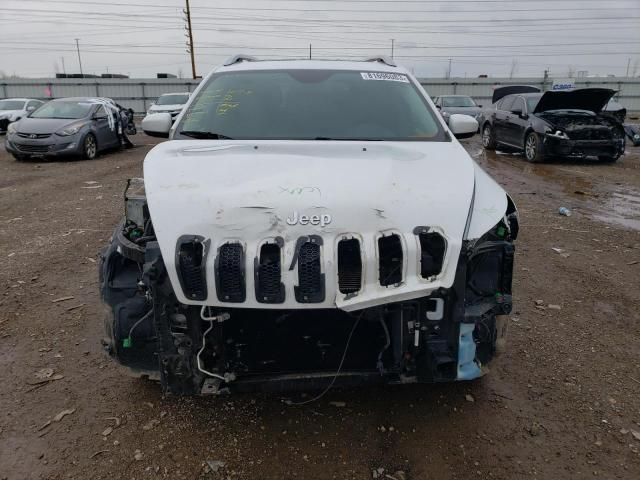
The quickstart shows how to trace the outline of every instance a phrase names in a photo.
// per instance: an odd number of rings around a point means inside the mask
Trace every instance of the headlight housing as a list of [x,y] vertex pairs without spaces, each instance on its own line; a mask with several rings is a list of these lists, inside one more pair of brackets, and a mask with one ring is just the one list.
[[14,123],[10,123],[7,128],[7,132],[8,134],[12,134],[16,133],[17,129],[16,130],[16,126]]
[[56,135],[63,136],[69,136],[74,135],[83,127],[80,125],[73,125],[65,128],[57,132],[56,131]]
[[564,139],[568,140],[569,138],[567,134],[563,131],[557,129],[555,130],[549,130],[547,131],[547,135],[562,139]]

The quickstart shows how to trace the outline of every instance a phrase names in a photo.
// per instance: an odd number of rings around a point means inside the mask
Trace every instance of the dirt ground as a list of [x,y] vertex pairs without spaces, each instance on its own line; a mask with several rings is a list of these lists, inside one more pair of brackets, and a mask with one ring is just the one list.
[[[104,155],[93,161],[16,162],[0,148],[0,470],[0,479],[250,479],[365,479],[374,477],[394,479],[590,479],[640,479],[640,148],[629,147],[626,157],[611,166],[584,161],[530,165],[517,155],[483,153],[478,137],[464,142],[471,155],[511,193],[519,206],[521,220],[508,351],[491,365],[491,374],[473,383],[333,390],[318,402],[301,407],[289,407],[282,401],[298,395],[241,395],[224,398],[162,398],[158,384],[126,376],[101,350],[102,311],[97,288],[96,257],[123,211],[122,196],[126,177],[141,176],[143,157],[156,141],[139,134],[135,150]],[[574,211],[571,217],[559,216],[558,209],[564,205]],[[215,473],[206,461],[225,462]]]

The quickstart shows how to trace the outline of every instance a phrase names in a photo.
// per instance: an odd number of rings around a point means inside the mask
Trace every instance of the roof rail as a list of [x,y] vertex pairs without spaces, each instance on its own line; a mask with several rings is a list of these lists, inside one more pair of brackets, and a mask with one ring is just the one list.
[[392,67],[396,67],[397,65],[393,60],[386,56],[379,56],[371,57],[364,60],[367,62],[380,62]]
[[229,66],[244,61],[257,61],[257,58],[247,55],[243,54],[239,54],[228,58],[224,63],[223,65],[225,66]]

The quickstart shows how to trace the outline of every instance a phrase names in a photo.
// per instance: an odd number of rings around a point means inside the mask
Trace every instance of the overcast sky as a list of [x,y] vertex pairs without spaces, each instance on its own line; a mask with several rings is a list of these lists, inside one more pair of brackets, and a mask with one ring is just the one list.
[[[451,64],[451,76],[476,76],[483,73],[492,76],[540,76],[549,68],[551,76],[567,76],[568,72],[588,71],[589,75],[625,75],[626,71],[640,75],[640,0],[444,0],[191,0],[197,71],[199,75],[205,74],[232,54],[240,52],[266,58],[308,57],[311,43],[313,58],[360,58],[377,54],[390,55],[393,38],[395,61],[413,69],[418,76],[444,77]],[[0,0],[0,73],[32,77],[51,77],[57,72],[77,73],[80,69],[74,39],[79,38],[83,73],[123,73],[135,77],[150,77],[161,71],[190,77],[191,69],[185,44],[183,12],[185,0]]]

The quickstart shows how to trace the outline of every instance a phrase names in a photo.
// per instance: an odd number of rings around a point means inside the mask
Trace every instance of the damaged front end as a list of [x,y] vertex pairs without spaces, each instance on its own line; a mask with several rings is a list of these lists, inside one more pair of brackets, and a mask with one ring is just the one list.
[[583,158],[589,156],[594,156],[604,159],[618,159],[625,151],[625,133],[621,124],[616,120],[605,115],[583,114],[555,112],[539,114],[550,126],[544,136],[544,146],[546,154],[566,157]]
[[[292,259],[285,258],[283,237],[262,244],[254,258],[241,243],[227,243],[214,247],[209,239],[197,234],[180,236],[170,263],[165,263],[151,219],[141,178],[130,181],[125,195],[126,217],[115,231],[100,263],[100,289],[106,308],[106,336],[103,344],[112,357],[135,373],[160,380],[164,392],[189,395],[252,390],[286,390],[380,383],[436,382],[474,379],[482,375],[482,369],[504,346],[506,319],[512,308],[513,243],[518,233],[517,210],[507,196],[506,209],[497,224],[480,235],[473,232],[473,201],[459,255],[438,230],[420,226],[415,229],[417,276],[426,286],[436,281],[450,262],[455,275],[451,287],[437,287],[425,295],[398,296],[387,303],[373,302],[365,297],[364,307],[349,307],[348,302],[362,293],[367,264],[358,235],[342,237],[332,255],[337,266],[334,272],[321,265],[326,251],[320,237],[309,236],[295,242]],[[382,290],[402,289],[408,280],[407,256],[413,258],[404,235],[397,234],[379,236],[377,243],[376,280]],[[293,295],[300,309],[284,304],[286,273],[295,270],[297,281]],[[313,307],[333,291],[333,283],[344,308]],[[178,281],[171,283],[170,268],[176,268]],[[257,300],[250,308],[242,305],[249,297]],[[217,301],[206,298],[213,290]],[[184,295],[190,303],[183,302],[177,292]],[[254,265],[251,273],[244,265]],[[484,207],[476,201],[476,210]]]

